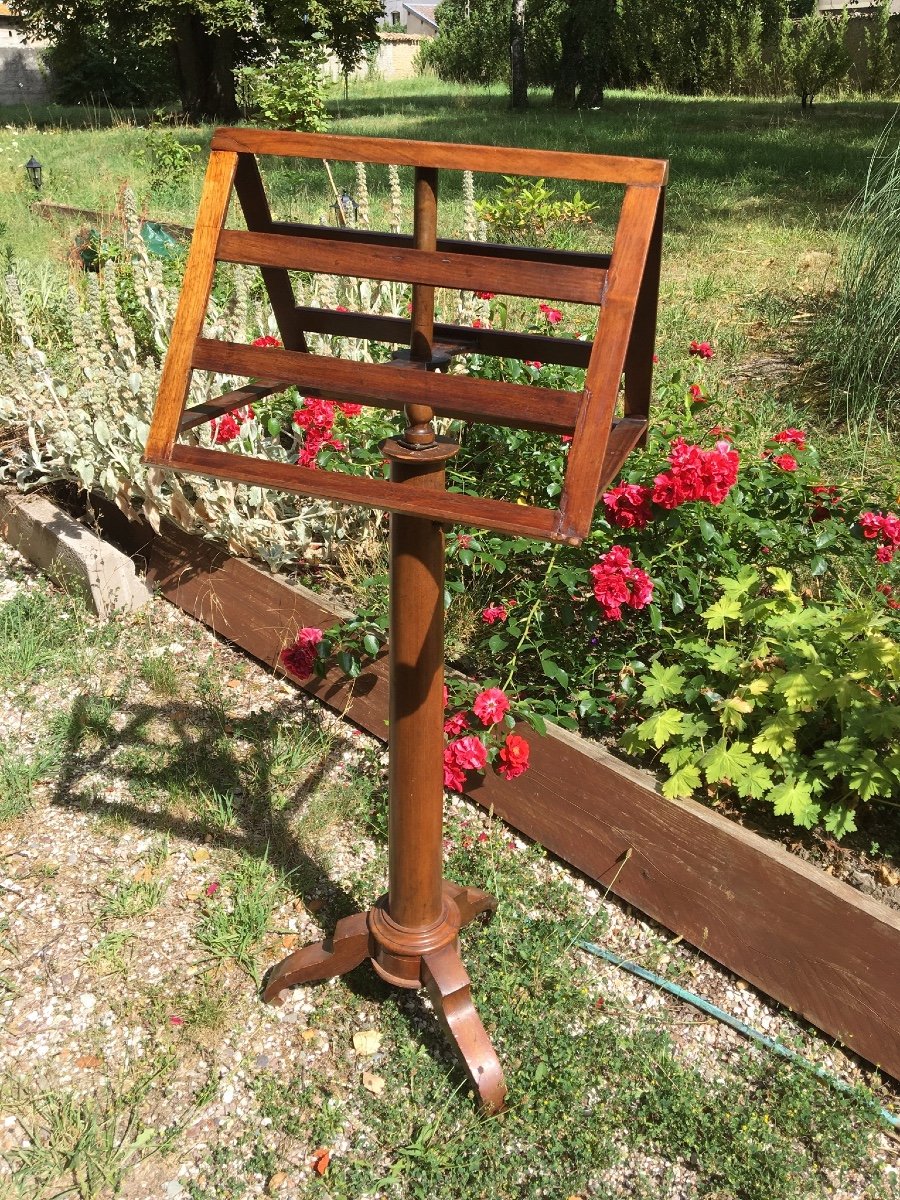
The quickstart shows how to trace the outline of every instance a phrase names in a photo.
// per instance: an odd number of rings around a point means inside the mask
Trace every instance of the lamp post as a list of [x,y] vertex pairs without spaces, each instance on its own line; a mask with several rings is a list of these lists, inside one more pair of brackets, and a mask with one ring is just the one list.
[[24,165],[30,181],[36,190],[40,190],[42,185],[42,166],[32,154],[29,161]]

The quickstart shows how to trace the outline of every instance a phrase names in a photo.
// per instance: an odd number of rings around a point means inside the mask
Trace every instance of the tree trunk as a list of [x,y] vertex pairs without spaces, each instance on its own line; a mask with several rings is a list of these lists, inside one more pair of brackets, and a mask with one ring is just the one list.
[[525,51],[525,12],[526,0],[513,0],[511,8],[509,37],[510,45],[511,87],[511,107],[515,110],[524,110],[528,105],[527,87],[527,75]]
[[234,72],[236,47],[234,32],[226,30],[218,34],[210,34],[196,15],[185,15],[176,22],[174,34],[174,48],[182,107],[185,114],[195,119],[236,120],[239,114],[235,90]]
[[576,101],[576,88],[581,72],[583,51],[580,22],[577,7],[573,6],[564,18],[560,31],[561,53],[557,76],[552,93],[552,103],[560,107],[574,108]]

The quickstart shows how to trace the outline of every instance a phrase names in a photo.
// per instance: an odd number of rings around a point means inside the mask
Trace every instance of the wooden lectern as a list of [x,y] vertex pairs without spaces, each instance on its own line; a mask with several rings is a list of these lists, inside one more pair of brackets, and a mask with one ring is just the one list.
[[[400,987],[426,988],[444,1028],[487,1113],[501,1110],[507,1092],[499,1062],[471,1000],[469,980],[460,956],[457,932],[477,916],[494,912],[496,899],[442,879],[444,524],[455,523],[577,546],[589,531],[596,501],[647,431],[667,165],[664,161],[572,153],[225,128],[216,132],[144,461],[174,469],[390,511],[390,791],[388,891],[370,911],[342,919],[326,940],[291,954],[270,972],[262,998],[278,1004],[284,988],[349,972],[368,957],[381,978]],[[437,238],[438,173],[465,170],[621,185],[624,195],[611,254],[593,254]],[[389,480],[365,478],[200,447],[188,432],[204,422],[293,385],[308,395],[405,411],[406,428],[381,446],[390,467]],[[257,155],[408,165],[415,171],[413,236],[273,221],[257,163]],[[445,491],[445,466],[459,447],[433,430],[433,415],[572,436],[564,484],[555,509]],[[600,310],[594,341],[435,323],[435,287],[592,304]],[[259,266],[284,348],[258,348],[203,337],[203,324],[217,261]],[[289,276],[291,269],[412,283],[410,319],[297,306]],[[585,367],[582,391],[556,390],[437,372],[456,356],[470,353]],[[311,332],[402,345],[388,364],[369,364],[312,354],[305,336]],[[194,369],[247,377],[250,383],[197,407],[184,410]],[[225,228],[232,189],[241,205],[247,231]]]

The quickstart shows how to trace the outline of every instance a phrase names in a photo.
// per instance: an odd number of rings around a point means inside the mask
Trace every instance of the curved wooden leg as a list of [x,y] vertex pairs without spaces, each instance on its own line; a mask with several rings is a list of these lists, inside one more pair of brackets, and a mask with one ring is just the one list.
[[507,1090],[501,1066],[471,999],[470,981],[455,944],[451,943],[433,952],[425,954],[422,959],[422,978],[439,1020],[478,1096],[483,1109],[489,1116],[502,1111]]
[[445,880],[444,886],[445,892],[455,904],[459,912],[461,920],[460,927],[464,927],[473,921],[478,915],[485,915],[488,919],[492,917],[498,906],[498,900],[489,893],[477,888],[458,885]]
[[262,994],[263,1002],[279,1005],[283,1002],[280,992],[294,985],[322,980],[347,973],[360,964],[370,953],[370,939],[367,913],[358,913],[338,921],[333,934],[322,941],[293,952],[272,969]]

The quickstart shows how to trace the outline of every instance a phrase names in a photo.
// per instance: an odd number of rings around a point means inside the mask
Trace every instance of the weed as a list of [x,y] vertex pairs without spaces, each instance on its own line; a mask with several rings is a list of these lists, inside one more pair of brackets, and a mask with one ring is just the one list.
[[112,975],[123,976],[127,974],[130,966],[130,954],[126,952],[138,935],[128,930],[113,930],[104,934],[87,955],[87,961],[92,968],[102,975]]
[[180,689],[180,682],[176,664],[171,655],[162,654],[160,655],[149,655],[142,659],[139,670],[141,678],[159,694],[165,696],[176,696]]
[[111,890],[102,899],[99,913],[100,919],[126,919],[145,915],[160,905],[168,887],[168,880],[145,878],[118,879]]
[[259,975],[256,964],[255,951],[266,935],[272,913],[282,897],[282,886],[266,858],[243,857],[233,870],[222,874],[220,890],[205,902],[203,915],[195,930],[195,938],[214,960],[232,960],[259,985]]
[[7,743],[0,739],[0,825],[22,814],[32,804],[34,786],[58,765],[58,757],[54,750],[39,748],[31,758],[17,752]]

